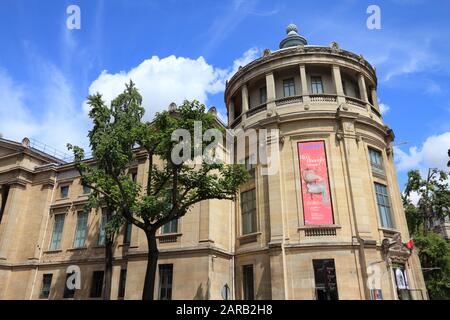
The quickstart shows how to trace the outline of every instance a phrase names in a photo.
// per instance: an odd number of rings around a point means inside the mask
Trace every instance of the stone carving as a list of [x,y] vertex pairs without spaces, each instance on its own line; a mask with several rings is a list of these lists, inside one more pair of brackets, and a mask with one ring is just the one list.
[[267,48],[265,49],[264,49],[263,53],[263,57],[267,57],[271,54],[271,50]]
[[330,48],[331,46],[332,51],[336,52],[339,51],[340,48],[338,43],[334,41],[330,44]]

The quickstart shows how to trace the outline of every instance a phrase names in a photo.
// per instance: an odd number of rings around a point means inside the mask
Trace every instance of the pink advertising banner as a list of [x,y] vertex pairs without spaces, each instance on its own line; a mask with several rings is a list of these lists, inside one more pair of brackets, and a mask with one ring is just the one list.
[[324,141],[314,141],[310,142],[298,142],[298,149],[299,161],[301,180],[301,185],[305,225],[326,225],[334,223],[329,183],[327,162]]

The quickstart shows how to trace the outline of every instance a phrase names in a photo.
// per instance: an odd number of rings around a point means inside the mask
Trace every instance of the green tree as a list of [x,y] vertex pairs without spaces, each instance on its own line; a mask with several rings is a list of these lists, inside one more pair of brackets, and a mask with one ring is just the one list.
[[[405,210],[408,226],[411,233],[414,238],[423,270],[426,284],[430,297],[434,299],[450,299],[450,244],[440,235],[434,232],[434,221],[442,221],[450,214],[449,210],[450,206],[450,192],[448,182],[449,177],[447,172],[435,169],[429,169],[426,179],[422,178],[418,170],[413,170],[408,173],[408,179],[403,197],[403,203]],[[416,205],[412,203],[411,198],[413,193],[417,194],[419,199]]]
[[[107,106],[99,93],[90,96],[88,102],[91,109],[89,115],[93,122],[93,126],[88,135],[95,165],[88,165],[84,160],[84,150],[77,146],[67,145],[74,153],[76,165],[82,177],[82,183],[92,188],[90,205],[95,208],[106,202],[112,213],[108,226],[109,234],[114,234],[124,222],[132,223],[145,233],[148,244],[147,267],[142,298],[146,300],[152,300],[159,252],[157,246],[156,231],[166,223],[184,216],[198,202],[210,199],[234,199],[239,186],[248,179],[249,174],[242,165],[229,165],[215,160],[215,149],[200,154],[194,162],[189,160],[196,150],[205,150],[213,142],[223,142],[212,139],[208,143],[202,139],[193,143],[182,138],[173,138],[174,132],[183,132],[194,138],[196,124],[201,123],[201,137],[210,129],[223,129],[211,113],[206,112],[205,106],[197,101],[186,101],[174,111],[166,111],[157,113],[151,122],[143,122],[144,110],[141,97],[131,80],[123,92]],[[136,159],[137,152],[145,152],[148,156],[145,181],[144,185],[134,182],[128,173],[129,167]],[[186,156],[179,162],[174,160],[174,155]]]

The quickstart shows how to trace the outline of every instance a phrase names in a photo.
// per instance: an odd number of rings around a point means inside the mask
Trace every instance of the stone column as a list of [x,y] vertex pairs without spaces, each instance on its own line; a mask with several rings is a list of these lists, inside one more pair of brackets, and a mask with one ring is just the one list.
[[230,98],[229,104],[228,107],[228,124],[230,127],[235,118],[234,115],[235,114],[234,111],[234,103],[233,98]]
[[[271,133],[272,130],[278,130],[277,125],[270,125],[267,129],[269,130],[267,136],[267,147],[266,155],[271,158],[272,166],[277,165],[277,170],[272,170],[265,175],[266,182],[271,191],[267,194],[269,206],[270,236],[269,246],[270,250],[270,266],[272,282],[272,299],[286,299],[286,272],[284,252],[284,241],[288,236],[284,229],[284,219],[283,182],[281,146],[278,143],[279,135]],[[277,158],[279,162],[276,164]]]
[[244,84],[241,89],[242,101],[242,120],[244,121],[246,118],[246,114],[249,109],[249,100],[248,89],[247,84]]
[[309,102],[310,102],[309,91],[309,90],[307,82],[306,70],[305,65],[300,65],[300,77],[302,89],[302,93],[303,101],[304,103]]
[[368,103],[368,99],[366,86],[364,76],[361,72],[359,75],[358,73],[358,83],[360,94],[360,96],[361,100],[367,103]]
[[340,67],[336,65],[332,65],[332,74],[333,82],[335,86],[337,97],[337,101],[339,105],[346,102],[345,95],[343,89]]
[[273,72],[271,72],[266,74],[266,81],[267,99],[267,103],[273,103],[276,99],[275,83],[274,78]]
[[18,223],[20,219],[19,215],[22,213],[25,213],[26,199],[25,192],[24,191],[26,187],[20,183],[15,183],[10,186],[10,188],[5,208],[3,213],[2,222],[0,225],[0,260],[6,260],[12,248],[12,241],[19,241],[15,237],[17,234]]
[[371,90],[371,94],[373,105],[378,111],[380,111],[379,106],[378,98],[377,95],[376,88],[372,87]]
[[266,80],[267,100],[267,111],[269,116],[276,112],[276,103],[275,105],[276,96],[275,83],[274,76],[273,72],[271,72],[266,74]]

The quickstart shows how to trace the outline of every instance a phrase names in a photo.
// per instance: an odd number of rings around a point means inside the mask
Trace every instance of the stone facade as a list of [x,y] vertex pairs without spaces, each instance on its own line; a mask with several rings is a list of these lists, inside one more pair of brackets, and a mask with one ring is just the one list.
[[[173,274],[171,284],[171,299],[222,299],[221,290],[228,284],[231,299],[318,299],[322,297],[319,288],[314,265],[319,261],[333,261],[338,299],[370,299],[374,288],[380,290],[384,299],[427,298],[419,260],[416,254],[408,251],[403,244],[409,237],[393,160],[392,142],[394,138],[392,130],[384,124],[379,108],[376,92],[377,82],[374,68],[361,56],[342,50],[335,42],[329,47],[303,45],[304,37],[300,45],[284,47],[276,51],[265,50],[264,56],[241,68],[227,83],[225,97],[229,119],[229,129],[278,129],[280,134],[280,167],[275,175],[262,175],[258,163],[254,178],[242,186],[237,201],[204,201],[194,206],[190,212],[179,221],[176,231],[159,235],[159,265],[171,265]],[[83,246],[75,248],[78,212],[82,210],[87,198],[74,167],[35,149],[25,139],[22,144],[0,139],[0,299],[42,299],[44,275],[52,275],[47,298],[63,299],[66,270],[69,265],[78,265],[81,271],[82,287],[75,292],[74,299],[89,299],[92,295],[92,273],[103,269],[104,248],[98,243],[102,214],[92,211],[87,218],[87,235]],[[325,225],[312,225],[305,222],[297,144],[306,141],[324,141],[334,223]],[[130,236],[125,228],[115,242],[112,299],[118,299],[121,270],[126,270],[124,299],[141,299],[145,271],[147,246],[145,235],[133,226]],[[252,232],[243,233],[242,193],[255,189],[255,225]],[[392,225],[385,227],[381,221],[375,183],[385,186]],[[146,154],[137,154],[137,161],[131,168],[138,182],[145,182]],[[393,270],[398,267],[405,269],[409,290],[399,292]],[[55,250],[52,246],[57,215],[65,216],[60,242]],[[375,150],[381,159],[381,167],[374,167],[368,148]],[[291,44],[296,38],[296,28],[290,27],[289,32]],[[160,296],[159,272],[156,280],[155,297]]]

